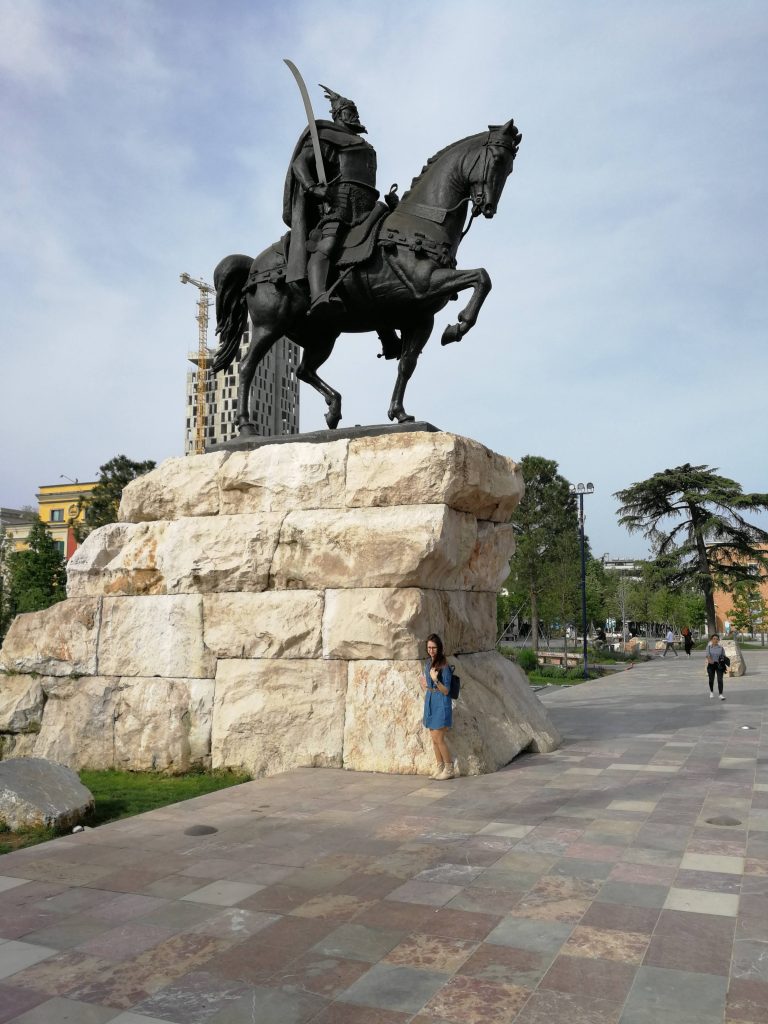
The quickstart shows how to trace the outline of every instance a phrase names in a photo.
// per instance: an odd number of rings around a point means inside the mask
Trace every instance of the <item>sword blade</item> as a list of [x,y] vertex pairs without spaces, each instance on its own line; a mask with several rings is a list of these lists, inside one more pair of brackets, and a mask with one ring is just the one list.
[[315,118],[307,89],[303,79],[296,65],[288,59],[283,59],[292,73],[299,88],[307,117],[309,130],[313,148],[319,184],[325,185],[327,182],[325,170]]

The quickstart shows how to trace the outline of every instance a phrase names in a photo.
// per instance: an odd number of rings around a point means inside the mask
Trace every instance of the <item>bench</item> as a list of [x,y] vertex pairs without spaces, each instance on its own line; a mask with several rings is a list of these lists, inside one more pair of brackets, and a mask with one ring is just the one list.
[[567,668],[576,667],[583,661],[580,655],[562,652],[549,652],[538,652],[537,657],[539,664],[554,664],[567,667]]

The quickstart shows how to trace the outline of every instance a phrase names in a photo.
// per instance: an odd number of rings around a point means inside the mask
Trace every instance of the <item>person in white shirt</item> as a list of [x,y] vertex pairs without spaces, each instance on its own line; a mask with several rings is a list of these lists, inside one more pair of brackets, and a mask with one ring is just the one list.
[[672,628],[667,631],[665,642],[666,644],[664,653],[662,657],[666,657],[668,652],[671,651],[678,657],[678,653],[674,646],[674,634]]

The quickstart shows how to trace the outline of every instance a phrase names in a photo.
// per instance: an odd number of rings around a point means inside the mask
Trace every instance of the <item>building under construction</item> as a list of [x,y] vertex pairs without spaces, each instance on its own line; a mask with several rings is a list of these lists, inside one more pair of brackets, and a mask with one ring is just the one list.
[[[299,383],[296,373],[300,359],[299,347],[283,337],[273,347],[257,369],[250,395],[251,417],[258,435],[265,437],[299,433]],[[237,436],[236,409],[240,361],[250,344],[249,331],[243,337],[238,355],[229,370],[213,375],[208,368],[206,374],[204,432],[205,448],[210,447]],[[196,365],[187,373],[186,406],[185,455],[194,453],[197,428],[197,384],[198,370]]]

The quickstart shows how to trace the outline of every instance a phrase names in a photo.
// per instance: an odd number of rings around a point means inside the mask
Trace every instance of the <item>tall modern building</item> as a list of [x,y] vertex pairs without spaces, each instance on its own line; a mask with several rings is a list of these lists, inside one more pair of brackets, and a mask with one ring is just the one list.
[[[282,337],[273,347],[257,369],[250,395],[251,416],[258,436],[264,437],[299,433],[299,385],[297,370],[301,358],[298,345]],[[205,442],[206,448],[237,437],[236,411],[240,361],[249,347],[251,324],[243,336],[238,354],[229,370],[215,375],[208,371],[206,386],[206,405]],[[186,422],[184,452],[189,455],[194,451],[196,416],[197,352],[192,352],[189,357],[195,368],[188,372],[186,388]]]

